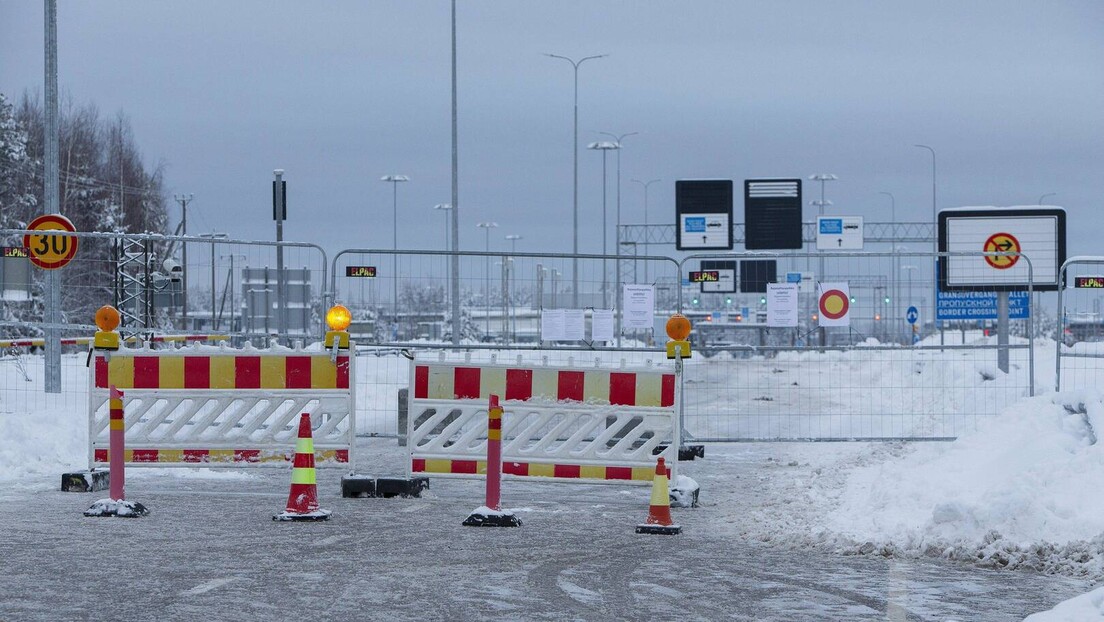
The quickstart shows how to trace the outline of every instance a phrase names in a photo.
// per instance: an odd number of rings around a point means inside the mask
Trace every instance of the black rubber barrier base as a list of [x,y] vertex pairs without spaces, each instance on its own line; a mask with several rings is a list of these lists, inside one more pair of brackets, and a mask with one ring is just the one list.
[[286,512],[273,516],[273,521],[288,522],[314,522],[327,520],[332,516],[332,511],[323,509],[319,509],[314,511],[306,513],[294,513]]
[[[696,458],[700,458],[704,459],[705,455],[705,449],[704,445],[683,445],[679,447],[678,458],[679,461],[692,461]],[[668,445],[658,445],[653,450],[653,455],[658,455],[667,449]]]
[[136,518],[146,516],[151,512],[141,503],[122,500],[118,501],[109,499],[101,499],[93,504],[89,509],[84,512],[84,516],[91,517],[113,517]]
[[677,525],[671,525],[667,526],[651,524],[641,524],[636,527],[636,534],[643,534],[676,535],[681,533],[681,526]]
[[517,527],[522,525],[521,519],[511,513],[493,514],[488,515],[477,512],[474,512],[465,519],[462,524],[464,526],[487,527]]
[[415,498],[420,497],[422,492],[430,487],[428,477],[395,478],[385,477],[375,478],[368,476],[350,474],[342,478],[342,496],[347,498],[352,497],[377,497],[390,498],[394,497]]
[[96,471],[81,471],[63,474],[61,482],[61,491],[66,492],[95,492],[109,489],[110,485],[110,480],[109,471],[105,470],[100,470]]

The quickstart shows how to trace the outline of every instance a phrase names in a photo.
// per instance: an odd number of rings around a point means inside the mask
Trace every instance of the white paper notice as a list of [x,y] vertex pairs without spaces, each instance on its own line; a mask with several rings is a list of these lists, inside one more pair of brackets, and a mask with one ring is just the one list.
[[563,339],[567,341],[581,341],[585,339],[585,309],[566,309],[564,312],[564,335]]
[[592,315],[591,330],[592,336],[591,338],[592,342],[603,341],[609,342],[614,340],[614,316],[612,310],[594,309]]
[[798,326],[799,315],[798,306],[798,293],[799,285],[795,283],[775,284],[767,284],[767,326],[792,327]]
[[565,310],[561,309],[555,310],[541,310],[541,341],[561,341],[566,339],[565,334]]
[[652,285],[626,284],[623,288],[623,304],[624,310],[623,329],[628,330],[651,330],[654,326],[655,305],[654,298],[654,289]]

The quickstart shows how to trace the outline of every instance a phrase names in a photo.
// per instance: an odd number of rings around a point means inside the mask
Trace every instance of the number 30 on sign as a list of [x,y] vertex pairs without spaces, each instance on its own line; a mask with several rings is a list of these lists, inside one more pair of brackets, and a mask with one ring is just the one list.
[[57,269],[63,267],[71,261],[76,253],[78,245],[78,238],[71,236],[58,235],[49,232],[56,231],[76,232],[75,227],[69,219],[63,216],[54,214],[40,216],[36,218],[28,225],[28,229],[37,232],[25,234],[23,244],[28,249],[30,261],[38,267],[49,270]]

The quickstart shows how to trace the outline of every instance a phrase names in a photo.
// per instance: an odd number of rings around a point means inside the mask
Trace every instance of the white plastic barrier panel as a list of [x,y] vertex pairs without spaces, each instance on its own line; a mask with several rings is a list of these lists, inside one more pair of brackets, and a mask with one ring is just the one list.
[[126,462],[133,465],[164,466],[228,466],[283,465],[294,456],[299,414],[310,412],[317,465],[349,467],[355,435],[355,394],[349,380],[355,378],[354,357],[342,354],[333,359],[329,352],[291,349],[259,350],[247,345],[241,349],[200,345],[175,350],[122,349],[109,355],[97,351],[90,369],[89,412],[89,466],[108,464],[108,386],[113,384],[124,393]]
[[[414,360],[411,365],[411,395],[407,430],[412,474],[443,476],[478,476],[486,473],[488,395],[500,395],[503,409],[503,474],[508,476],[592,482],[653,483],[657,456],[664,456],[672,479],[677,476],[677,451],[680,444],[677,407],[679,386],[675,371],[652,367],[610,369],[535,365],[531,366]],[[652,450],[665,446],[658,454]]]

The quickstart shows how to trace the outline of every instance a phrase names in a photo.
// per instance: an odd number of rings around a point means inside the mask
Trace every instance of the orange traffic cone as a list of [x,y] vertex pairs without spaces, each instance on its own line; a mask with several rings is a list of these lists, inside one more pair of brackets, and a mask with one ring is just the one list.
[[301,413],[293,465],[290,491],[285,511],[273,517],[273,520],[286,521],[314,521],[327,520],[333,512],[329,510],[321,509],[317,497],[316,473],[314,466],[314,450],[309,413]]
[[659,456],[654,477],[648,517],[645,523],[636,526],[636,533],[673,535],[681,533],[681,526],[673,523],[670,512],[670,503],[668,487],[668,478],[664,457]]

